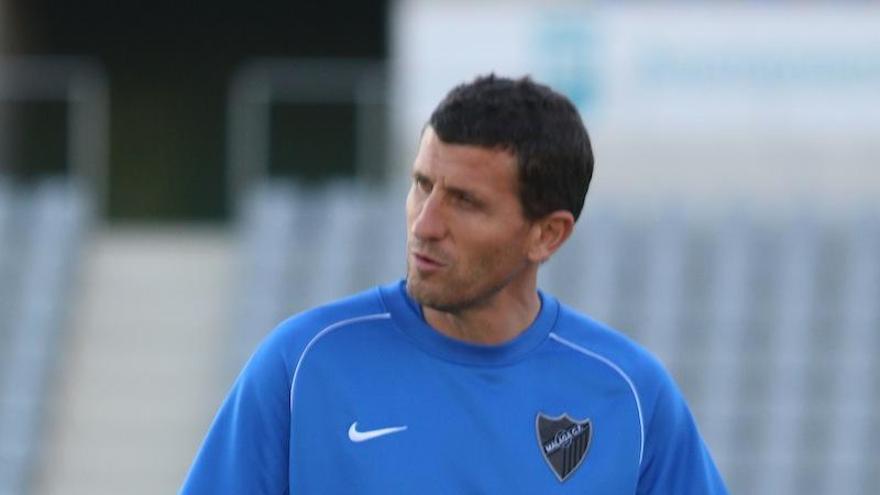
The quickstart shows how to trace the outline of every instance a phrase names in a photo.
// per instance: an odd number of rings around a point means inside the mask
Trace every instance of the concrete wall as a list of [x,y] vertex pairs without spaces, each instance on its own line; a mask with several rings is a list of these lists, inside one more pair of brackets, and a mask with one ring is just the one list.
[[806,203],[825,210],[880,203],[880,141],[880,50],[880,6],[860,4],[773,4],[612,3],[534,2],[433,2],[426,0],[400,0],[394,4],[391,33],[395,134],[400,166],[409,167],[422,125],[441,98],[454,85],[490,71],[513,76],[528,74],[568,95],[580,108],[595,144],[597,166],[591,201],[614,201],[653,209],[656,204],[671,201],[707,208],[714,205],[749,204],[768,211]]

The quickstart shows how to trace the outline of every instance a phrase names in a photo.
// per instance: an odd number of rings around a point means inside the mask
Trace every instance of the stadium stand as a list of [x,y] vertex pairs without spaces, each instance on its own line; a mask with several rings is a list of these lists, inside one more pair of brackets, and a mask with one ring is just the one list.
[[33,472],[38,461],[46,401],[51,389],[51,378],[56,368],[58,354],[64,338],[62,330],[70,301],[71,284],[76,272],[78,252],[89,223],[89,209],[87,197],[74,183],[61,179],[49,179],[31,187],[11,187],[7,182],[0,182],[0,440],[0,495],[28,493]]
[[[817,494],[876,494],[880,489],[876,461],[880,456],[880,363],[880,216],[870,208],[830,216],[804,210],[796,214],[763,215],[741,208],[709,218],[676,206],[648,215],[624,208],[590,204],[573,238],[542,270],[541,285],[564,301],[630,334],[658,354],[679,380],[733,493]],[[371,189],[348,183],[335,183],[319,190],[277,181],[258,183],[244,199],[239,222],[243,271],[248,280],[241,292],[236,338],[231,342],[230,372],[236,371],[258,340],[281,319],[304,308],[404,275],[404,188]]]
[[[0,325],[0,495],[31,493],[42,461],[42,450],[53,383],[59,372],[68,314],[73,303],[73,284],[77,273],[81,249],[101,202],[107,153],[107,86],[101,68],[92,61],[69,57],[0,57],[0,103],[60,102],[66,105],[66,170],[52,176],[46,175],[22,182],[4,174],[8,163],[0,163]],[[4,148],[1,159],[9,159]],[[8,144],[5,134],[0,142]]]

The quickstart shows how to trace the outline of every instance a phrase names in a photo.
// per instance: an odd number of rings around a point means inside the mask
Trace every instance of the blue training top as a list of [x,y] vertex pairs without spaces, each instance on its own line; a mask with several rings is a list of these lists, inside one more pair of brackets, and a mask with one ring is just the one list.
[[446,337],[426,324],[419,306],[407,295],[404,280],[293,316],[271,333],[250,359],[218,413],[181,490],[181,494],[550,494],[724,494],[728,493],[675,383],[657,360],[627,337],[558,303],[553,297],[541,292],[541,309],[533,324],[513,340],[500,345],[476,345]]

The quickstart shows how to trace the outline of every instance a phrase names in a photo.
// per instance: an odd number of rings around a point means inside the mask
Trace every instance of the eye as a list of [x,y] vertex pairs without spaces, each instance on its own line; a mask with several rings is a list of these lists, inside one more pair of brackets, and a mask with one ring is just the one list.
[[431,191],[432,187],[432,183],[425,177],[420,175],[416,175],[413,179],[414,184],[417,189],[423,192],[427,193]]
[[453,192],[451,195],[452,200],[458,205],[462,207],[470,209],[474,209],[478,208],[479,204],[477,200],[471,195],[467,193],[463,192]]
[[451,194],[452,197],[456,202],[461,203],[470,203],[471,199],[467,194],[459,192],[456,192]]

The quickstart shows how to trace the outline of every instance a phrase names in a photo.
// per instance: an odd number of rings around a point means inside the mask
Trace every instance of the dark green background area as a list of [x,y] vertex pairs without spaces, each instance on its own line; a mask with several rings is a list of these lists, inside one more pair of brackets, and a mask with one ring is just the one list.
[[[349,104],[277,104],[272,107],[271,118],[271,142],[270,171],[271,175],[294,176],[306,181],[312,181],[355,174],[355,139],[353,123],[355,118],[355,107]],[[325,166],[333,163],[333,167]]]
[[[206,1],[57,1],[12,0],[6,9],[14,25],[12,36],[6,36],[5,55],[30,54],[83,55],[95,58],[105,67],[111,94],[108,218],[115,220],[213,220],[226,218],[225,164],[226,140],[226,96],[231,75],[242,62],[252,57],[338,57],[383,60],[386,54],[386,2],[300,2],[269,0],[256,2]],[[354,173],[353,109],[346,105],[280,105],[272,109],[272,146],[270,171],[312,180]],[[65,142],[63,104],[15,104],[11,165],[6,167],[25,177],[64,170]]]

